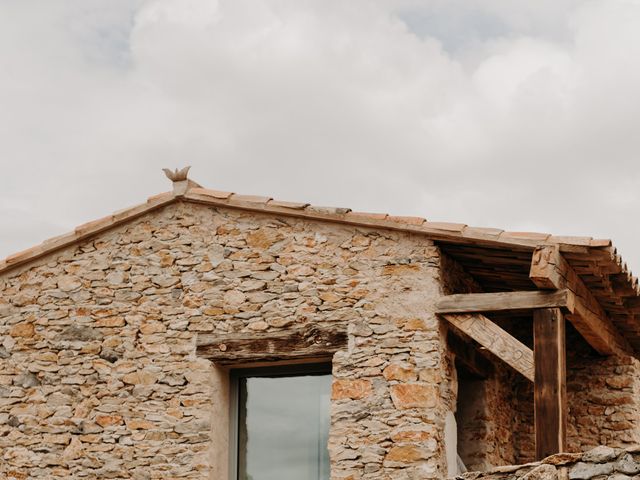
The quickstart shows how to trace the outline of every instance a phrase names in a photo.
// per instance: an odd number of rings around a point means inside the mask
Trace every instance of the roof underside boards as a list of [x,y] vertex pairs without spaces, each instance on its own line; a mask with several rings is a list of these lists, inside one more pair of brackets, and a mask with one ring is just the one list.
[[305,203],[278,201],[267,197],[249,196],[200,188],[190,188],[185,193],[173,191],[150,197],[146,203],[129,208],[77,227],[73,232],[50,239],[37,246],[10,256],[0,262],[0,275],[49,254],[89,238],[97,234],[142,216],[151,211],[179,201],[202,204],[215,207],[225,207],[312,220],[333,222],[377,229],[388,229],[413,233],[436,241],[446,253],[458,261],[488,291],[532,290],[536,288],[529,278],[532,251],[538,245],[558,245],[562,253],[636,351],[640,351],[640,291],[637,278],[633,277],[609,240],[595,239],[587,237],[562,237],[539,233],[511,232],[490,228],[477,228],[455,223],[431,222],[419,217],[403,217],[377,213],[352,212],[349,208],[332,208],[311,206]]

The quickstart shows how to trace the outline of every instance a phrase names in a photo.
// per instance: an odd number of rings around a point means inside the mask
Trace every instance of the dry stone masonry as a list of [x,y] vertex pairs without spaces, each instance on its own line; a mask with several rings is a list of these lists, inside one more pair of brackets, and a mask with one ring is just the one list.
[[[491,368],[488,376],[482,378],[465,370],[448,344],[449,327],[435,315],[434,303],[444,294],[482,291],[480,285],[430,239],[415,232],[335,223],[327,221],[177,201],[0,274],[0,479],[226,479],[217,460],[226,456],[228,445],[224,394],[227,371],[196,355],[197,335],[268,334],[317,327],[341,326],[347,333],[348,343],[334,355],[329,446],[332,480],[416,480],[445,478],[452,467],[446,456],[456,444],[446,432],[454,413],[457,418],[457,450],[470,470],[531,461],[533,454],[533,391],[529,381],[490,355],[482,355]],[[573,453],[540,463],[482,474],[466,474],[466,478],[554,478],[622,480],[636,474],[637,452],[631,448],[640,441],[638,409],[640,365],[632,356],[600,357],[573,331],[568,365],[569,447]],[[505,320],[500,325],[531,347],[531,333],[519,321]],[[598,449],[581,456],[576,454],[601,443],[628,450]]]

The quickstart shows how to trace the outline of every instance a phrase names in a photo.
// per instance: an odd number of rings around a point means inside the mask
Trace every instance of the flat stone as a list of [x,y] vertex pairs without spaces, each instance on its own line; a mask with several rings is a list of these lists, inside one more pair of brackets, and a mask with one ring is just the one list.
[[533,468],[530,472],[521,477],[522,480],[557,480],[558,476],[558,472],[554,466],[549,464],[543,464]]
[[583,462],[603,463],[612,460],[616,458],[620,452],[610,447],[606,446],[598,446],[587,452],[583,456]]
[[630,475],[634,475],[640,472],[640,463],[636,462],[631,454],[625,453],[616,463],[614,467],[616,471],[621,473]]
[[579,462],[569,470],[569,480],[587,480],[600,475],[610,475],[613,471],[613,464],[599,464]]
[[103,336],[100,331],[92,327],[75,325],[70,326],[65,328],[57,337],[58,340],[76,341],[82,341],[99,340],[103,338]]

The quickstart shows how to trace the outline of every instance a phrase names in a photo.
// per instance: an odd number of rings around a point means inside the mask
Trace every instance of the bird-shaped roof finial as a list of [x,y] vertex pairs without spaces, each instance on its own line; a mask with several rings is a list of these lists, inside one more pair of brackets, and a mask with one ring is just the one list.
[[188,173],[191,166],[187,166],[179,170],[177,168],[173,171],[167,168],[163,168],[163,171],[167,177],[172,181],[175,182],[187,180]]
[[163,168],[163,171],[167,177],[173,182],[173,191],[174,195],[179,196],[183,195],[191,188],[201,188],[201,185],[189,179],[188,178],[188,173],[191,166],[187,166],[179,170],[179,169],[172,170],[167,168]]

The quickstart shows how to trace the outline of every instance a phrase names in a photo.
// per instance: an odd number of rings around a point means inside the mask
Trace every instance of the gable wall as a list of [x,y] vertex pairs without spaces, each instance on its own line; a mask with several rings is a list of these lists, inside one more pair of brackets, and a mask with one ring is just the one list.
[[0,458],[0,476],[23,478],[219,478],[221,466],[216,464],[227,428],[212,414],[224,408],[214,402],[224,387],[220,371],[195,356],[195,339],[199,332],[219,333],[279,331],[316,323],[348,325],[349,345],[335,355],[330,446],[333,479],[378,479],[441,478],[444,474],[442,435],[445,412],[451,408],[450,369],[443,347],[441,326],[431,312],[434,300],[441,293],[438,250],[423,238],[404,233],[382,232],[178,203],[38,262],[34,266],[0,277]]

